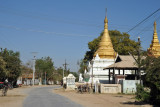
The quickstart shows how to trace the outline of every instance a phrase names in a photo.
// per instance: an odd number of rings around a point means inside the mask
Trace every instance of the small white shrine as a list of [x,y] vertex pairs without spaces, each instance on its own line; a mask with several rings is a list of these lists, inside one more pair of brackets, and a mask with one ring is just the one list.
[[69,74],[66,78],[66,89],[69,90],[74,90],[75,88],[75,79],[76,79],[74,75],[73,74]]

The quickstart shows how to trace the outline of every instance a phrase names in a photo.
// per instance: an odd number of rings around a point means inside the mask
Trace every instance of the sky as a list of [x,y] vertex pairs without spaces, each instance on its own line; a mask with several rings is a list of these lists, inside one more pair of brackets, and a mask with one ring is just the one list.
[[36,55],[36,59],[49,56],[53,59],[55,67],[59,67],[63,65],[66,58],[67,63],[69,64],[67,68],[68,68],[73,72],[77,72],[78,68],[77,61],[84,58],[85,53],[89,50],[88,47],[88,42],[92,41],[93,39],[98,37],[103,30],[104,26],[105,10],[107,7],[108,26],[109,30],[118,30],[121,32],[127,32],[130,34],[130,38],[137,41],[137,38],[140,37],[143,49],[146,50],[151,43],[152,38],[153,34],[153,24],[155,20],[157,23],[157,31],[160,36],[160,11],[159,11],[136,28],[129,32],[128,31],[144,19],[155,11],[160,8],[160,0],[0,0],[0,47],[15,51],[19,51],[21,60],[23,64],[33,59],[33,55]]

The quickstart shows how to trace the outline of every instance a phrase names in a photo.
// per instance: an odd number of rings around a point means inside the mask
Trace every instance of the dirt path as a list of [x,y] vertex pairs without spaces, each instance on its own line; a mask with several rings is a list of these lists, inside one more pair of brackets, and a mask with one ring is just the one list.
[[55,89],[57,90],[53,90],[53,92],[59,94],[68,98],[73,101],[75,101],[75,102],[80,104],[86,107],[153,107],[150,105],[144,104],[136,102],[135,103],[134,95],[129,95],[113,94],[86,94],[88,93],[83,94],[77,93],[74,91],[65,91],[62,89]]

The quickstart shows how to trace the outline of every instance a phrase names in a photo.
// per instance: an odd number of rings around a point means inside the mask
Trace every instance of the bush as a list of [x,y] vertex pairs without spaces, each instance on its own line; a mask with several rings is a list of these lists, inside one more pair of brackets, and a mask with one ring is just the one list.
[[147,102],[149,102],[150,98],[150,92],[148,90],[144,90],[144,87],[142,85],[138,84],[136,84],[137,91],[136,94],[136,99],[140,101]]
[[150,97],[151,95],[150,99],[150,102],[151,104],[160,105],[160,86],[159,86],[156,84],[151,84],[150,88],[151,87]]

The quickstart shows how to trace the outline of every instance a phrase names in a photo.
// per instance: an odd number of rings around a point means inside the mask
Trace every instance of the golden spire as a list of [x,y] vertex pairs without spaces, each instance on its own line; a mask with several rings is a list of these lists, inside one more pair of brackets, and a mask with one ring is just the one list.
[[152,43],[153,46],[159,45],[159,42],[157,34],[156,26],[156,22],[154,22],[154,30]]
[[157,33],[156,26],[156,20],[154,23],[154,33]]
[[114,59],[116,56],[116,54],[113,48],[112,42],[109,35],[108,28],[108,20],[106,15],[104,22],[104,31],[99,44],[99,48],[97,50],[94,54],[94,57],[98,54],[100,58],[107,59]]
[[148,48],[147,52],[148,50],[148,55],[150,55],[151,57],[151,55],[156,57],[160,56],[160,46],[157,33],[156,26],[156,22],[154,22],[154,30],[152,44],[150,46],[150,48]]

